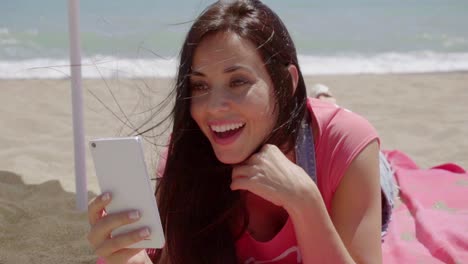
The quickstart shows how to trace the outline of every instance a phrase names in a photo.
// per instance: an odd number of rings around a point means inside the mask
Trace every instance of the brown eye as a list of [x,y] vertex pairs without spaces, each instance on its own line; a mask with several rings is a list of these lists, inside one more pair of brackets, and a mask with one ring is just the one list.
[[250,82],[244,79],[235,79],[231,81],[231,86],[233,87],[237,87],[245,85],[249,83]]
[[197,92],[204,91],[208,90],[208,85],[206,83],[197,81],[198,82],[192,82],[190,85],[190,87],[193,92]]

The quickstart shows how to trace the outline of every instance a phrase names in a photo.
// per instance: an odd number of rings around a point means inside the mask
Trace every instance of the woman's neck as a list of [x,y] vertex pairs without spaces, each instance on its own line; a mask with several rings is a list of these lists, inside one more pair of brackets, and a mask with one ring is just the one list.
[[249,215],[249,223],[247,229],[251,236],[258,241],[266,242],[270,240],[279,232],[286,222],[288,215],[285,209],[270,202],[250,192],[246,192],[245,196],[246,208]]
[[[247,229],[251,236],[258,241],[269,241],[280,231],[286,222],[288,217],[288,214],[284,208],[276,205],[250,192],[244,192],[245,204],[249,217],[249,223]],[[293,150],[286,154],[286,157],[290,160],[295,163],[295,151]]]

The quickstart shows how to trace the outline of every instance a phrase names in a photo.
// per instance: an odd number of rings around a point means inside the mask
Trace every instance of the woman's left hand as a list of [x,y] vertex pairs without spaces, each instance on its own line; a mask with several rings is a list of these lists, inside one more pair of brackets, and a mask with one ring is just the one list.
[[232,173],[232,177],[231,190],[244,190],[249,191],[276,205],[286,208],[290,205],[309,197],[311,192],[318,191],[317,187],[313,181],[302,168],[295,164],[286,157],[276,145],[265,144],[259,152],[254,154],[247,160],[243,163],[234,167]]

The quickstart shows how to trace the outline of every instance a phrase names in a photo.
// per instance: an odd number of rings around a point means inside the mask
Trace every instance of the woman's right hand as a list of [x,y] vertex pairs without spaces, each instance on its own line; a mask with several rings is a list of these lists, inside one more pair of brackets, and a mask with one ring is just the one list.
[[91,227],[87,237],[95,252],[95,254],[104,259],[106,264],[147,263],[152,263],[149,258],[144,249],[125,248],[128,246],[142,240],[150,235],[148,227],[112,237],[111,232],[118,227],[138,221],[140,217],[139,211],[130,211],[111,214],[106,214],[104,208],[111,200],[111,193],[104,193],[90,201],[88,208],[88,218]]

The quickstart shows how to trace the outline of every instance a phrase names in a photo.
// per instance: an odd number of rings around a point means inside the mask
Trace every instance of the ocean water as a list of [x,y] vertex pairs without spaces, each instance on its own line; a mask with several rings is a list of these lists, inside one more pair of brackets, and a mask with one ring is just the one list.
[[[264,0],[280,16],[288,28],[296,44],[302,69],[305,74],[338,74],[468,71],[468,0],[337,0],[333,1],[313,0]],[[179,49],[190,24],[204,8],[214,1],[200,0],[177,0],[173,1],[153,0],[104,0],[98,1],[80,0],[81,42],[83,61],[83,76],[88,78],[115,77],[145,77],[174,76]],[[61,0],[0,0],[0,78],[67,78],[69,74],[69,63],[68,16],[67,1]]]

